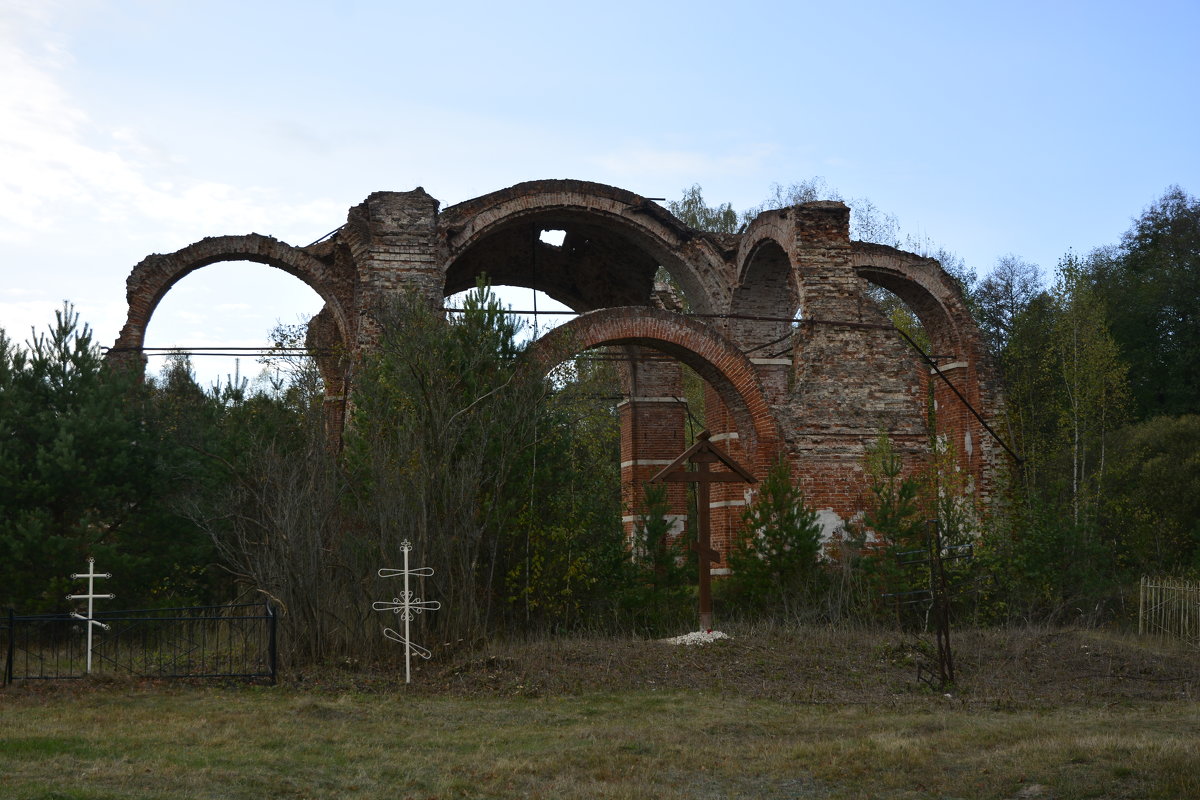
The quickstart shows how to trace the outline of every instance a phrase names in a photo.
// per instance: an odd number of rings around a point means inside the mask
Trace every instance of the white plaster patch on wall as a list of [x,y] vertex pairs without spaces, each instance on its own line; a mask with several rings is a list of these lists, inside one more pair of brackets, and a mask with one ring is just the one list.
[[747,505],[747,501],[743,499],[739,500],[733,500],[710,502],[709,507],[710,509],[714,509],[730,507],[743,507]]
[[844,521],[832,508],[818,509],[817,516],[817,520],[821,527],[821,542],[825,543],[834,538],[834,534],[842,529]]
[[[677,515],[667,514],[662,517],[671,524],[667,535],[670,537],[678,536],[683,532],[686,526],[687,515]],[[640,522],[642,518],[640,515],[626,515],[622,516],[622,522],[627,524],[631,523],[636,524]]]

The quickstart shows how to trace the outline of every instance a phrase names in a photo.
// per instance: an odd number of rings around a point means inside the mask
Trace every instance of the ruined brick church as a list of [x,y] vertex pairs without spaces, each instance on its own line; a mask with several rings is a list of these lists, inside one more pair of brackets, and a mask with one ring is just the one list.
[[[529,356],[544,369],[591,348],[610,347],[626,355],[622,372],[624,398],[620,404],[622,493],[626,509],[636,509],[644,482],[685,450],[686,403],[681,386],[681,363],[706,380],[705,415],[711,438],[760,479],[781,454],[788,459],[828,532],[860,511],[865,488],[864,453],[883,431],[914,469],[930,456],[930,419],[976,496],[986,504],[993,490],[1003,451],[985,425],[999,411],[999,391],[983,343],[958,286],[936,261],[886,246],[850,240],[848,207],[840,202],[813,202],[761,213],[738,235],[715,234],[693,230],[652,200],[615,187],[574,180],[526,182],[445,208],[421,188],[406,192],[376,192],[349,211],[345,224],[321,242],[300,248],[260,234],[209,237],[169,254],[148,256],[127,279],[128,318],[110,355],[115,358],[139,357],[154,308],[177,281],[193,271],[220,261],[253,261],[279,268],[310,285],[324,300],[324,308],[310,324],[309,343],[317,351],[349,354],[319,358],[331,436],[340,434],[356,356],[371,349],[375,336],[373,309],[396,292],[417,292],[437,307],[485,273],[493,284],[536,288],[580,314],[538,340]],[[871,283],[899,296],[919,319],[931,343],[927,360],[904,340],[868,295]],[[709,501],[714,547],[724,556],[748,495],[742,484],[715,484]],[[686,297],[686,311],[654,279],[661,266]],[[566,232],[560,246],[541,241],[546,230]],[[680,488],[671,498],[681,516],[685,507]]]

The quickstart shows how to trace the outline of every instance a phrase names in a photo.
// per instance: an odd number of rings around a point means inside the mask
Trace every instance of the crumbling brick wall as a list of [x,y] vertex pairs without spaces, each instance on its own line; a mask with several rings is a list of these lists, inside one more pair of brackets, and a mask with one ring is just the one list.
[[[184,275],[215,261],[251,260],[280,268],[308,283],[327,303],[310,330],[310,342],[320,349],[330,436],[336,439],[344,422],[355,359],[376,342],[374,314],[380,303],[398,292],[416,292],[432,304],[468,287],[485,271],[493,283],[537,288],[582,313],[563,334],[546,336],[538,359],[568,358],[570,348],[621,344],[632,357],[625,371],[627,399],[621,404],[623,497],[632,506],[640,500],[640,483],[684,448],[679,368],[672,362],[638,359],[637,353],[664,353],[697,370],[708,382],[705,412],[714,440],[761,477],[777,457],[786,457],[830,531],[862,509],[864,450],[884,431],[912,469],[929,457],[931,396],[935,433],[950,443],[979,500],[989,501],[1000,459],[998,446],[976,417],[995,418],[1000,393],[984,347],[956,284],[935,261],[888,247],[850,241],[848,208],[840,202],[816,202],[762,213],[739,235],[716,235],[690,229],[657,204],[622,188],[560,179],[520,184],[443,209],[425,190],[374,193],[349,211],[345,224],[322,242],[301,249],[259,234],[207,238],[172,254],[150,256],[134,268],[126,286],[130,315],[110,356],[138,362],[147,324],[162,296]],[[871,282],[899,295],[919,317],[932,343],[935,369],[902,340],[866,293]],[[714,486],[711,517],[716,548],[725,555],[748,496],[744,486]],[[655,276],[661,266],[682,290],[681,311],[665,310]],[[540,241],[542,230],[565,231],[561,246]],[[682,494],[677,490],[672,500],[683,514]]]

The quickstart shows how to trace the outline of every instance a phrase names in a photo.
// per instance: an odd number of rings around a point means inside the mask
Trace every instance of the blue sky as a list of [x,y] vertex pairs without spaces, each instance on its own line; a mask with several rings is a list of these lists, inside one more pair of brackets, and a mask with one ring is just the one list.
[[[375,190],[424,188],[447,205],[528,179],[571,177],[609,183],[649,196],[673,198],[697,182],[709,200],[743,208],[762,202],[771,187],[821,176],[845,197],[865,197],[898,218],[903,230],[956,253],[983,276],[1001,255],[1013,253],[1051,272],[1062,253],[1115,243],[1140,211],[1173,183],[1200,194],[1200,71],[1195,54],[1200,2],[976,3],[565,3],[233,2],[0,0],[0,326],[21,341],[69,298],[107,346],[124,319],[124,281],[133,265],[151,252],[170,252],[208,235],[260,232],[303,246],[343,223],[347,209]],[[320,308],[316,296],[296,280],[260,265],[216,265],[185,279],[166,297],[148,333],[151,345],[261,344],[276,320],[291,322]]]

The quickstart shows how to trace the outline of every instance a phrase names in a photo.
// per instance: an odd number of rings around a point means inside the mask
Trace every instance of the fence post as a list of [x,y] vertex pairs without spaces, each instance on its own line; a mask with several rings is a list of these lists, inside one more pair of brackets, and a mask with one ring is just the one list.
[[1147,580],[1146,576],[1142,576],[1140,580],[1139,603],[1139,614],[1138,618],[1139,624],[1139,637],[1145,634],[1145,603],[1147,587],[1146,584]]
[[15,654],[15,609],[9,608],[8,613],[7,648],[4,685],[10,685],[13,681],[13,662]]
[[269,668],[271,685],[276,685],[277,679],[277,617],[274,613],[269,600],[265,602],[269,628],[268,650]]

